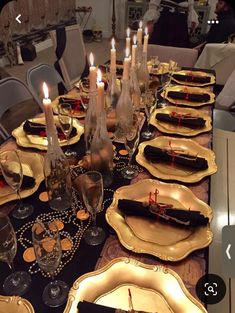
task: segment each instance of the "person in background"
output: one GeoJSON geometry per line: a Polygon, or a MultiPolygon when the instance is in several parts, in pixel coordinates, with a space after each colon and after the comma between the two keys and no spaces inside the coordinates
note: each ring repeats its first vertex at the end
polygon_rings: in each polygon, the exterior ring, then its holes
{"type": "Polygon", "coordinates": [[[233,34],[235,34],[235,13],[233,0],[218,0],[216,5],[215,12],[217,16],[217,19],[218,23],[216,23],[212,24],[210,29],[206,36],[205,41],[206,39],[206,43],[221,43],[225,41],[233,34]]]}
{"type": "Polygon", "coordinates": [[[189,47],[190,44],[189,39],[189,34],[194,31],[198,24],[198,16],[194,8],[194,0],[150,0],[149,7],[143,18],[144,26],[145,24],[148,28],[150,36],[149,40],[149,44],[157,44],[166,46],[185,47],[189,47]]]}

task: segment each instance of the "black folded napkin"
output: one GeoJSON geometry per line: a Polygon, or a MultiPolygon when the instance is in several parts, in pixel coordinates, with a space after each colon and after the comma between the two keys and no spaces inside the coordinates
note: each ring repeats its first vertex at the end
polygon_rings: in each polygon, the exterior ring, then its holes
{"type": "Polygon", "coordinates": [[[201,157],[175,152],[174,150],[168,149],[168,150],[155,147],[148,145],[144,148],[144,154],[146,159],[154,163],[170,163],[190,168],[194,170],[204,170],[208,168],[208,165],[207,160],[201,157]]]}
{"type": "MultiPolygon", "coordinates": [[[[23,130],[28,134],[41,136],[42,137],[46,137],[46,126],[43,124],[37,123],[27,120],[26,120],[23,126],[23,130]]],[[[63,138],[65,137],[61,129],[62,128],[56,127],[58,135],[58,137],[63,138]]],[[[74,137],[77,133],[77,129],[74,127],[73,126],[70,136],[70,138],[74,137]]]]}
{"type": "Polygon", "coordinates": [[[169,91],[168,90],[167,96],[173,99],[185,100],[193,102],[208,102],[210,99],[210,95],[206,93],[198,94],[189,93],[185,92],[169,91]]]}
{"type": "MultiPolygon", "coordinates": [[[[32,188],[35,184],[35,178],[31,177],[32,176],[23,175],[23,178],[21,188],[23,189],[27,189],[32,188]]],[[[0,174],[0,181],[2,181],[7,184],[7,182],[5,180],[4,176],[0,174]]]]}
{"type": "Polygon", "coordinates": [[[211,77],[207,76],[202,76],[190,75],[174,74],[173,73],[172,77],[179,81],[186,82],[195,83],[199,83],[203,84],[210,83],[211,81],[211,77]]]}
{"type": "Polygon", "coordinates": [[[158,218],[163,221],[172,223],[178,225],[193,227],[204,225],[208,224],[209,220],[207,216],[206,218],[202,213],[198,211],[192,210],[187,211],[183,209],[175,209],[172,205],[160,203],[154,204],[149,205],[148,203],[144,203],[137,201],[125,199],[118,199],[118,207],[125,215],[132,216],[139,216],[147,218],[156,219],[158,218]]]}
{"type": "Polygon", "coordinates": [[[156,115],[156,119],[160,121],[169,123],[176,124],[179,126],[185,126],[191,128],[200,128],[204,127],[206,122],[203,118],[199,117],[194,117],[189,115],[183,114],[176,114],[170,113],[172,114],[161,113],[157,113],[156,115]]]}
{"type": "Polygon", "coordinates": [[[130,311],[126,311],[119,309],[111,308],[93,303],[85,301],[81,301],[83,302],[79,302],[77,307],[79,313],[129,313],[127,312],[134,313],[145,313],[147,312],[139,311],[132,310],[130,311]]]}
{"type": "Polygon", "coordinates": [[[60,97],[59,99],[59,103],[61,104],[65,103],[69,103],[71,106],[72,110],[79,111],[85,111],[85,109],[84,108],[81,100],[77,99],[68,98],[64,97],[60,97]]]}

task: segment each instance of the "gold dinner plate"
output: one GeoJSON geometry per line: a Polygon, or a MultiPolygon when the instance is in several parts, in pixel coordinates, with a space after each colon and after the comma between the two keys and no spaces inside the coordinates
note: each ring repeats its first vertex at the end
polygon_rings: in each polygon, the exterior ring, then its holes
{"type": "Polygon", "coordinates": [[[175,134],[188,137],[197,135],[206,132],[210,131],[212,129],[211,120],[210,116],[205,112],[194,109],[188,108],[178,107],[172,106],[168,106],[163,108],[157,109],[153,112],[150,118],[150,124],[154,126],[159,129],[160,132],[171,134],[175,134]],[[174,112],[178,114],[188,114],[194,117],[199,117],[203,118],[206,122],[203,128],[192,128],[184,126],[166,122],[160,121],[156,119],[156,114],[158,113],[171,114],[174,112]]]}
{"type": "Polygon", "coordinates": [[[179,275],[172,270],[162,266],[150,265],[145,264],[130,258],[118,258],[113,260],[104,267],[96,271],[85,274],[76,280],[70,290],[66,307],[63,313],[77,313],[77,306],[80,301],[87,301],[106,306],[120,309],[128,311],[130,309],[128,299],[128,289],[130,289],[132,298],[133,308],[138,311],[166,313],[205,313],[207,312],[203,305],[190,294],[179,275]]]}
{"type": "Polygon", "coordinates": [[[187,82],[178,80],[176,79],[172,76],[172,80],[178,83],[183,85],[196,86],[205,86],[210,85],[215,83],[215,76],[212,74],[200,71],[180,70],[182,71],[179,71],[172,73],[174,74],[178,74],[183,76],[184,75],[198,77],[210,77],[210,82],[206,83],[202,84],[204,83],[187,82]]]}
{"type": "Polygon", "coordinates": [[[158,202],[170,204],[177,208],[187,210],[195,210],[199,211],[211,221],[212,217],[212,210],[208,205],[200,200],[186,187],[182,185],[165,183],[151,179],[145,179],[134,184],[118,188],[114,194],[113,201],[107,210],[106,215],[106,219],[109,225],[115,230],[122,245],[129,250],[139,253],[145,253],[153,255],[163,260],[172,261],[178,261],[184,258],[193,251],[207,246],[211,243],[213,235],[209,225],[194,228],[178,227],[166,222],[162,222],[157,219],[155,220],[134,216],[126,216],[118,209],[118,199],[129,199],[143,202],[148,200],[150,192],[154,192],[158,188],[158,202]]]}
{"type": "Polygon", "coordinates": [[[198,87],[182,86],[177,86],[179,85],[175,86],[167,87],[166,90],[161,93],[161,96],[170,102],[176,105],[181,105],[193,107],[197,107],[205,105],[213,104],[215,101],[215,94],[212,92],[206,89],[198,87]],[[168,96],[168,92],[170,92],[171,91],[178,92],[182,92],[194,94],[201,94],[205,93],[209,95],[210,97],[209,101],[205,102],[198,102],[181,99],[174,99],[168,96]]]}
{"type": "MultiPolygon", "coordinates": [[[[61,96],[57,97],[54,101],[52,101],[53,112],[56,114],[58,114],[58,108],[59,100],[61,96]]],[[[69,95],[63,95],[62,97],[64,98],[81,100],[81,94],[79,93],[75,93],[77,94],[69,95]]],[[[73,116],[77,118],[84,118],[86,114],[85,111],[74,111],[73,116]]]]}
{"type": "MultiPolygon", "coordinates": [[[[168,73],[169,71],[169,63],[167,63],[161,62],[159,66],[155,68],[152,67],[150,71],[150,74],[155,75],[163,75],[168,73]]],[[[152,65],[151,61],[148,61],[147,65],[149,66],[153,66],[152,65]]]]}
{"type": "MultiPolygon", "coordinates": [[[[35,148],[41,150],[47,150],[47,146],[48,142],[46,137],[42,137],[35,135],[28,135],[24,132],[23,127],[23,122],[19,127],[13,130],[12,134],[15,138],[18,145],[23,147],[30,148],[35,148]]],[[[60,146],[65,146],[74,144],[80,140],[80,138],[84,131],[84,127],[81,125],[77,119],[73,119],[73,125],[77,130],[77,134],[73,137],[68,140],[68,141],[64,140],[60,140],[60,146]]],[[[46,118],[42,117],[40,118],[36,118],[30,120],[37,123],[45,124],[45,119],[46,118]]],[[[55,122],[57,124],[59,124],[57,116],[54,116],[55,122]]]]}
{"type": "MultiPolygon", "coordinates": [[[[39,187],[40,183],[44,180],[43,166],[44,158],[40,154],[22,151],[21,150],[17,150],[24,169],[24,164],[25,164],[30,168],[30,172],[32,172],[32,175],[35,179],[35,185],[31,188],[26,189],[22,189],[20,193],[21,198],[25,198],[31,195],[35,192],[36,192],[39,187]]],[[[6,184],[3,188],[0,189],[0,205],[15,200],[19,199],[18,198],[17,194],[11,189],[11,187],[6,184]]],[[[30,174],[27,172],[25,172],[25,174],[30,174]]]]}
{"type": "Polygon", "coordinates": [[[136,157],[136,161],[141,165],[147,169],[152,175],[158,178],[165,180],[174,180],[186,183],[194,183],[198,182],[203,178],[210,175],[214,174],[217,170],[217,166],[215,162],[215,155],[213,151],[200,145],[193,140],[189,139],[169,137],[165,136],[161,136],[152,140],[143,142],[139,145],[138,149],[138,153],[136,157]],[[148,145],[164,149],[170,149],[177,150],[178,153],[183,153],[205,158],[208,163],[208,168],[204,170],[198,170],[188,169],[185,167],[178,167],[177,165],[173,165],[165,163],[153,163],[147,160],[144,155],[144,148],[148,145]]]}
{"type": "Polygon", "coordinates": [[[0,295],[0,313],[33,313],[35,312],[33,307],[29,301],[25,299],[18,296],[4,296],[0,295]]]}

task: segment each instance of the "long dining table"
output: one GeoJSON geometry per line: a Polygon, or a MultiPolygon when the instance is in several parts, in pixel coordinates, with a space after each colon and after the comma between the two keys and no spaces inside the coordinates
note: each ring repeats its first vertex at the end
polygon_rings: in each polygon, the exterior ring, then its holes
{"type": "MultiPolygon", "coordinates": [[[[2,205],[0,210],[8,212],[17,235],[18,241],[18,245],[17,254],[14,260],[14,265],[16,270],[26,270],[31,274],[32,282],[30,289],[23,297],[29,300],[37,313],[48,312],[63,313],[76,313],[67,308],[65,309],[66,304],[60,307],[54,308],[49,308],[45,306],[42,300],[42,293],[45,286],[49,281],[49,278],[44,277],[41,273],[36,262],[30,263],[24,261],[23,254],[26,248],[32,246],[31,231],[32,224],[38,216],[47,216],[55,219],[63,219],[65,227],[64,230],[70,234],[73,242],[76,246],[76,249],[72,255],[62,257],[62,268],[56,278],[64,281],[71,287],[75,280],[82,275],[104,266],[114,259],[120,257],[124,257],[133,258],[147,264],[156,265],[162,265],[175,271],[180,276],[189,292],[197,299],[195,286],[200,277],[207,273],[208,263],[208,247],[193,252],[183,259],[176,262],[164,261],[154,256],[140,253],[136,253],[125,248],[120,242],[115,232],[107,223],[105,217],[106,210],[111,204],[115,190],[119,187],[135,183],[144,179],[150,178],[155,179],[147,170],[136,163],[134,157],[132,162],[140,168],[138,176],[131,181],[123,178],[120,173],[120,168],[127,163],[127,157],[120,154],[119,151],[124,149],[124,144],[113,142],[116,151],[113,183],[108,187],[104,189],[104,200],[101,212],[97,214],[97,222],[105,231],[106,235],[106,239],[103,244],[96,246],[88,246],[83,239],[82,235],[84,230],[90,222],[88,221],[80,222],[73,212],[83,208],[75,184],[73,190],[73,204],[72,209],[64,212],[56,212],[51,210],[48,203],[40,200],[40,194],[46,191],[45,182],[41,183],[37,191],[25,200],[23,200],[34,205],[34,214],[24,220],[17,220],[12,217],[10,212],[13,206],[11,202],[2,205]]],[[[182,183],[190,189],[197,198],[208,204],[210,203],[210,177],[206,177],[196,183],[188,184],[182,183]]],[[[210,131],[190,138],[206,148],[212,148],[212,131],[210,131]]],[[[18,147],[13,137],[0,146],[0,151],[7,149],[19,149],[23,151],[34,152],[40,152],[35,149],[18,147]]],[[[84,136],[82,135],[80,140],[71,147],[78,152],[79,160],[85,155],[85,149],[84,136]]],[[[2,287],[4,279],[11,273],[6,263],[1,263],[0,280],[0,294],[4,294],[2,287]]],[[[73,166],[71,170],[72,179],[74,182],[79,175],[85,170],[79,166],[73,166]]],[[[198,108],[210,116],[212,116],[213,105],[198,108]]],[[[155,128],[155,138],[164,135],[155,128]]],[[[146,123],[142,127],[146,127],[146,123]]],[[[144,141],[141,137],[140,141],[144,141]]]]}

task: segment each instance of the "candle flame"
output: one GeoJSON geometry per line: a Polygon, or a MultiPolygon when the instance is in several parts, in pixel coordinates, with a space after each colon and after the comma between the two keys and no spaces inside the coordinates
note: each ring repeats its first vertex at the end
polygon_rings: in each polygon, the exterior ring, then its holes
{"type": "Polygon", "coordinates": [[[148,35],[148,29],[149,28],[145,27],[145,35],[148,35]]]}
{"type": "Polygon", "coordinates": [[[115,40],[116,39],[112,38],[111,43],[112,49],[115,49],[115,40]]]}
{"type": "Polygon", "coordinates": [[[44,97],[45,99],[49,99],[49,90],[47,85],[46,82],[43,82],[43,89],[44,97]]]}
{"type": "Polygon", "coordinates": [[[127,33],[127,38],[131,37],[130,36],[130,28],[127,28],[126,35],[127,33]]]}
{"type": "Polygon", "coordinates": [[[139,28],[142,28],[143,26],[143,21],[141,19],[139,23],[139,28]]]}
{"type": "Polygon", "coordinates": [[[90,54],[89,60],[90,58],[90,65],[93,66],[94,66],[94,56],[92,52],[90,54]]]}
{"type": "Polygon", "coordinates": [[[128,58],[130,54],[129,48],[126,48],[125,53],[126,58],[128,58]]]}
{"type": "Polygon", "coordinates": [[[102,82],[102,73],[100,69],[98,69],[97,72],[97,80],[98,84],[100,82],[102,82]]]}
{"type": "Polygon", "coordinates": [[[136,45],[137,43],[137,36],[135,34],[133,37],[133,44],[136,45]]]}

